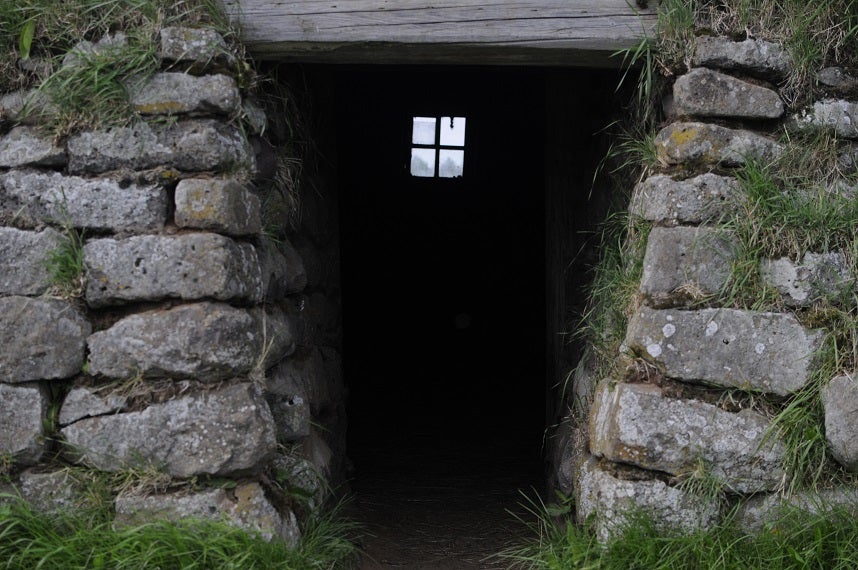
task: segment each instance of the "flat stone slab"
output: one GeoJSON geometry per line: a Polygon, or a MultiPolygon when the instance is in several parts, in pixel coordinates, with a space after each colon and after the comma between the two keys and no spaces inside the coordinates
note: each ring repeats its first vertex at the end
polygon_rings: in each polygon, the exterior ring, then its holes
{"type": "Polygon", "coordinates": [[[732,264],[738,244],[734,236],[723,230],[700,227],[680,227],[670,228],[654,227],[650,233],[645,254],[640,289],[649,305],[656,307],[669,307],[697,301],[716,294],[722,289],[730,275],[732,264]]]}
{"type": "Polygon", "coordinates": [[[84,418],[116,413],[124,409],[128,401],[127,397],[109,386],[97,388],[85,386],[77,386],[71,389],[63,401],[58,419],[59,425],[65,426],[84,418]]]}
{"type": "Polygon", "coordinates": [[[132,467],[156,466],[177,477],[191,477],[197,475],[225,476],[255,472],[274,453],[276,446],[274,422],[266,402],[253,385],[245,382],[228,385],[214,390],[184,395],[160,404],[154,404],[141,411],[85,418],[61,429],[61,433],[68,444],[66,454],[72,461],[84,463],[100,470],[113,472],[132,467]]]}
{"type": "Polygon", "coordinates": [[[858,92],[858,71],[841,67],[834,66],[821,69],[817,74],[818,83],[829,90],[833,94],[844,96],[855,96],[858,92]]]}
{"type": "Polygon", "coordinates": [[[181,180],[175,190],[175,220],[178,227],[201,229],[237,236],[257,234],[262,230],[260,203],[258,197],[243,184],[233,179],[220,179],[198,178],[181,180]]]}
{"type": "Polygon", "coordinates": [[[787,510],[797,510],[814,515],[830,513],[835,509],[844,509],[858,517],[858,489],[843,487],[833,489],[821,490],[817,492],[801,492],[788,498],[778,494],[751,497],[740,505],[735,519],[740,529],[749,534],[759,533],[763,531],[776,532],[779,523],[787,510]]]}
{"type": "Polygon", "coordinates": [[[41,472],[33,470],[28,470],[21,473],[19,480],[20,494],[35,511],[46,514],[64,515],[86,506],[88,501],[85,488],[71,476],[68,470],[63,470],[48,472],[41,472]]]}
{"type": "Polygon", "coordinates": [[[676,79],[673,88],[674,103],[677,114],[704,117],[741,118],[754,119],[775,119],[784,115],[784,106],[777,92],[771,89],[705,68],[696,68],[676,79]]]}
{"type": "Polygon", "coordinates": [[[815,102],[812,107],[793,117],[792,126],[810,130],[831,130],[840,137],[851,139],[858,139],[858,102],[843,100],[825,100],[815,102]]]}
{"type": "Polygon", "coordinates": [[[748,39],[743,41],[735,41],[722,37],[697,37],[694,52],[692,59],[693,65],[745,72],[767,78],[781,79],[790,74],[793,68],[792,60],[787,51],[781,45],[761,40],[748,39]]]}
{"type": "Polygon", "coordinates": [[[88,271],[86,291],[86,302],[93,307],[176,298],[184,300],[195,300],[207,298],[223,301],[234,300],[257,302],[262,298],[262,281],[259,261],[254,247],[246,243],[238,243],[228,237],[210,233],[197,233],[172,236],[136,236],[119,240],[109,238],[89,240],[84,247],[84,258],[88,271]]]}
{"type": "Polygon", "coordinates": [[[231,115],[238,112],[241,102],[241,97],[235,80],[231,77],[219,74],[199,76],[178,72],[163,72],[155,74],[143,81],[130,81],[128,85],[131,103],[135,110],[142,115],[209,114],[231,115]]]}
{"type": "Polygon", "coordinates": [[[169,167],[184,171],[234,170],[240,166],[252,172],[255,168],[254,155],[247,140],[238,128],[213,119],[190,119],[184,121],[154,125],[142,122],[130,127],[82,132],[69,138],[67,145],[70,173],[75,174],[87,173],[94,174],[117,169],[141,170],[158,167],[169,167]]]}
{"type": "Polygon", "coordinates": [[[668,377],[688,382],[775,393],[779,395],[787,395],[802,388],[809,379],[811,363],[822,339],[822,331],[805,329],[792,314],[757,312],[728,309],[706,309],[694,311],[683,311],[671,309],[659,310],[642,307],[634,316],[628,326],[625,344],[631,350],[659,366],[668,377]]]}
{"type": "Polygon", "coordinates": [[[57,111],[46,95],[35,89],[25,89],[0,95],[0,118],[5,118],[29,126],[37,125],[42,118],[57,111]]]}
{"type": "Polygon", "coordinates": [[[684,180],[675,180],[665,175],[650,176],[636,187],[630,206],[630,213],[662,225],[697,224],[716,222],[736,212],[745,198],[740,185],[735,178],[706,173],[684,180]]]}
{"type": "Polygon", "coordinates": [[[660,162],[667,165],[694,164],[720,164],[726,166],[741,166],[754,157],[768,161],[781,153],[781,146],[773,140],[747,130],[732,129],[713,124],[694,122],[676,122],[662,129],[655,138],[657,156],[660,162]]]}
{"type": "Polygon", "coordinates": [[[624,527],[632,522],[631,517],[641,512],[647,513],[663,529],[690,533],[710,528],[717,523],[719,512],[717,504],[670,486],[659,480],[622,480],[599,466],[599,462],[591,457],[582,464],[577,474],[577,515],[580,523],[591,522],[600,541],[605,542],[621,533],[624,527]]]}
{"type": "Polygon", "coordinates": [[[670,397],[657,385],[603,382],[597,390],[590,425],[590,449],[593,454],[610,460],[676,475],[682,475],[694,472],[701,462],[710,473],[735,492],[748,493],[775,489],[782,483],[784,446],[774,435],[767,438],[770,422],[761,415],[750,410],[732,413],[707,403],[670,397]]]}
{"type": "Polygon", "coordinates": [[[0,231],[0,266],[4,269],[0,277],[0,294],[11,295],[41,295],[51,288],[51,276],[46,262],[51,251],[55,250],[62,241],[62,235],[55,230],[47,229],[40,232],[26,231],[2,227],[0,231]]]}
{"type": "Polygon", "coordinates": [[[86,339],[91,331],[91,326],[84,316],[71,304],[61,300],[13,296],[0,299],[0,345],[3,349],[0,353],[0,378],[3,382],[10,383],[68,378],[79,373],[83,364],[86,339]]]}
{"type": "Polygon", "coordinates": [[[160,33],[160,45],[159,56],[163,59],[195,73],[200,73],[214,71],[235,71],[237,64],[237,60],[230,52],[222,36],[214,30],[205,28],[190,28],[177,26],[163,27],[160,33]]]}
{"type": "Polygon", "coordinates": [[[40,460],[45,451],[44,430],[44,421],[49,403],[49,397],[45,390],[36,385],[11,385],[0,383],[0,454],[13,455],[16,465],[34,465],[40,460]]]}
{"type": "Polygon", "coordinates": [[[836,460],[848,470],[853,472],[858,471],[858,412],[858,385],[854,374],[837,376],[830,381],[822,390],[822,400],[825,411],[825,428],[826,438],[832,454],[836,460]]]}
{"type": "Polygon", "coordinates": [[[0,136],[0,168],[14,168],[30,166],[39,166],[58,167],[66,164],[66,153],[64,149],[56,145],[50,136],[42,133],[34,127],[20,126],[14,128],[5,135],[0,136]]]}
{"type": "Polygon", "coordinates": [[[167,194],[165,189],[156,185],[124,184],[112,179],[92,179],[53,173],[16,170],[0,175],[0,189],[4,190],[0,201],[0,210],[5,218],[22,220],[31,225],[47,223],[66,222],[77,228],[113,231],[147,231],[161,229],[165,224],[167,212],[167,194]]]}
{"type": "Polygon", "coordinates": [[[807,251],[798,264],[788,258],[768,259],[761,261],[760,274],[767,284],[777,289],[786,305],[796,307],[807,306],[821,299],[828,299],[834,301],[842,300],[848,303],[848,296],[854,289],[855,285],[850,273],[845,256],[839,252],[833,252],[818,254],[807,251]]]}

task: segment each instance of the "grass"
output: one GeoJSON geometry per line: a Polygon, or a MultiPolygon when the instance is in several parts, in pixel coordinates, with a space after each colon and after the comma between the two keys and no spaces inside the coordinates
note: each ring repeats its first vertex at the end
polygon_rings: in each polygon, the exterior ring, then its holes
{"type": "Polygon", "coordinates": [[[353,542],[354,525],[344,520],[337,511],[309,520],[302,530],[302,539],[294,550],[277,541],[266,542],[259,537],[226,524],[208,521],[186,520],[179,523],[157,522],[129,528],[114,529],[108,517],[89,518],[53,514],[49,516],[33,512],[24,503],[15,501],[10,505],[0,507],[0,568],[8,570],[30,570],[36,568],[47,570],[105,569],[164,570],[168,569],[195,570],[255,569],[312,570],[344,567],[356,554],[353,542]]]}
{"type": "Polygon", "coordinates": [[[84,232],[73,227],[67,221],[63,225],[63,233],[56,247],[49,251],[44,262],[49,274],[49,278],[53,289],[53,293],[64,298],[81,297],[85,283],[84,240],[84,232]]]}

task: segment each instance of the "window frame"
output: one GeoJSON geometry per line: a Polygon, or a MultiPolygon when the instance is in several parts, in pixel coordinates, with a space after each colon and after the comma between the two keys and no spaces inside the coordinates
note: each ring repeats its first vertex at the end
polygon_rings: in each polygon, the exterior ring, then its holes
{"type": "Polygon", "coordinates": [[[466,147],[468,123],[466,116],[462,115],[455,116],[451,114],[446,115],[442,114],[426,113],[428,114],[414,114],[410,116],[411,131],[409,151],[408,174],[413,179],[438,180],[455,180],[464,178],[464,155],[466,147]],[[441,126],[443,117],[455,119],[461,119],[465,121],[465,129],[462,145],[449,145],[441,144],[441,126]],[[412,173],[410,160],[411,154],[414,148],[429,149],[434,151],[434,168],[432,176],[419,176],[412,173]],[[440,176],[440,154],[441,150],[457,150],[463,152],[462,174],[458,176],[440,176]],[[427,144],[415,143],[413,140],[413,131],[416,118],[435,118],[435,127],[434,144],[427,144]]]}

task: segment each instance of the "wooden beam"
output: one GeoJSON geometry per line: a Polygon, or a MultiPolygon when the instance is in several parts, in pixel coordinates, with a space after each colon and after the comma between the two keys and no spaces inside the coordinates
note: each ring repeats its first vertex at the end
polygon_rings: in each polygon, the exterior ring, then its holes
{"type": "Polygon", "coordinates": [[[576,65],[619,66],[619,58],[608,58],[612,52],[634,46],[642,37],[651,36],[656,17],[656,8],[639,9],[633,0],[353,0],[221,0],[232,19],[238,23],[244,43],[256,58],[337,63],[394,63],[576,65]]]}

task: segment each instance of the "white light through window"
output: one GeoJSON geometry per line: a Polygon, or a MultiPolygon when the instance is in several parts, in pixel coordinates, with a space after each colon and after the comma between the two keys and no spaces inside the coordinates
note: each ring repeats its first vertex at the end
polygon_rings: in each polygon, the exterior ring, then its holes
{"type": "Polygon", "coordinates": [[[410,172],[413,177],[427,177],[454,178],[463,176],[464,168],[464,154],[466,121],[466,117],[457,117],[442,116],[438,117],[413,117],[412,128],[412,142],[410,172]]]}

